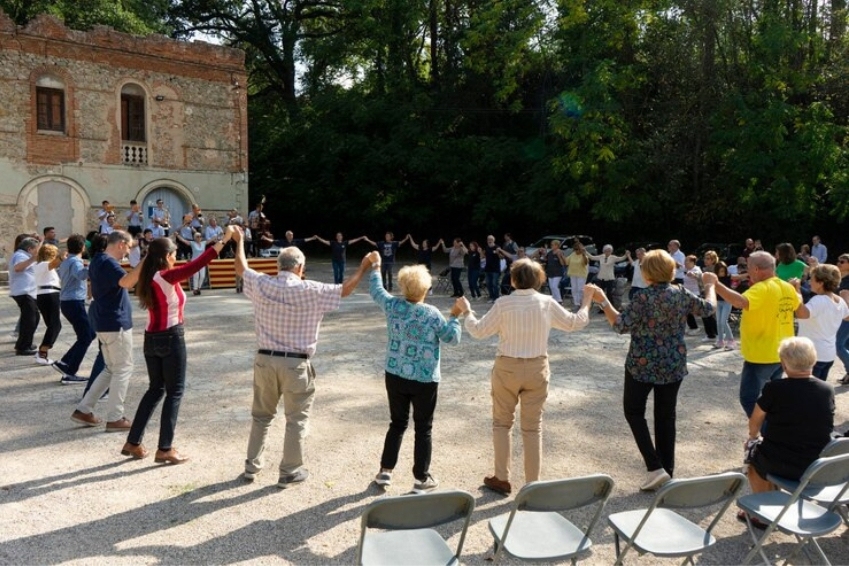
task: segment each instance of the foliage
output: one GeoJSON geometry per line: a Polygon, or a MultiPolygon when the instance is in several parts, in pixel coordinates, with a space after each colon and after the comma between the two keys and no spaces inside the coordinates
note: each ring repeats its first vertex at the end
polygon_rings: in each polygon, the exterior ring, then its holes
{"type": "Polygon", "coordinates": [[[123,32],[140,35],[155,33],[166,33],[170,30],[168,13],[170,6],[169,0],[0,0],[0,8],[19,24],[23,25],[40,13],[47,13],[57,16],[73,29],[87,30],[96,25],[106,25],[123,32]]]}

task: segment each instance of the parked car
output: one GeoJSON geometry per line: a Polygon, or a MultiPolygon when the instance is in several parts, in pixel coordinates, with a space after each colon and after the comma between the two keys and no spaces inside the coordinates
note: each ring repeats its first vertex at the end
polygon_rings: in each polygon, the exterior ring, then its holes
{"type": "Polygon", "coordinates": [[[566,256],[572,254],[572,243],[577,239],[583,244],[589,254],[595,255],[597,253],[595,244],[592,237],[584,235],[547,235],[534,243],[524,248],[528,257],[536,257],[540,249],[548,249],[552,241],[557,240],[561,242],[561,248],[566,256]]]}

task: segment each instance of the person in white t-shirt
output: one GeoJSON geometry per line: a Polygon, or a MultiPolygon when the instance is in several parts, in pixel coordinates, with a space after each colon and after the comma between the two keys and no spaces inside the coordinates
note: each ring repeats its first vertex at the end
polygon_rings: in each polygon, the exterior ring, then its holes
{"type": "MultiPolygon", "coordinates": [[[[814,344],[817,354],[817,361],[812,371],[813,376],[825,381],[836,357],[836,347],[835,342],[837,331],[842,321],[849,321],[849,307],[837,293],[841,278],[839,269],[835,265],[821,264],[812,269],[810,273],[811,290],[816,294],[806,303],[801,302],[795,313],[799,323],[799,336],[809,338],[814,344]]],[[[799,293],[800,279],[794,279],[789,282],[794,285],[799,293]]]]}
{"type": "MultiPolygon", "coordinates": [[[[683,287],[697,297],[701,297],[701,291],[700,284],[702,276],[702,271],[697,265],[697,259],[695,255],[685,256],[684,263],[684,270],[683,287]]],[[[699,334],[698,325],[695,318],[692,314],[687,314],[688,335],[695,335],[699,334]]],[[[710,339],[716,339],[713,335],[710,339]]]]}
{"type": "Polygon", "coordinates": [[[629,301],[633,299],[634,294],[641,289],[648,287],[648,285],[643,276],[641,268],[641,263],[646,252],[645,248],[640,247],[635,251],[636,259],[629,257],[629,261],[633,269],[633,275],[629,292],[629,301]]]}
{"type": "Polygon", "coordinates": [[[56,269],[64,258],[59,252],[58,248],[50,244],[44,244],[39,249],[37,256],[37,262],[34,267],[37,306],[46,326],[44,336],[35,356],[37,362],[42,365],[52,365],[53,361],[48,356],[48,352],[53,346],[62,328],[60,313],[60,299],[61,281],[56,269]]]}

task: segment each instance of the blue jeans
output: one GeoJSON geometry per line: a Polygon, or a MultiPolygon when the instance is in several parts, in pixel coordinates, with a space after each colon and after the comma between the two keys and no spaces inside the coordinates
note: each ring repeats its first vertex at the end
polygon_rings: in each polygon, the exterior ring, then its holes
{"type": "MultiPolygon", "coordinates": [[[[95,333],[91,326],[88,314],[87,314],[84,301],[69,300],[60,302],[60,308],[62,313],[71,324],[77,339],[60,361],[60,366],[67,374],[76,375],[90,345],[95,340],[95,333]]],[[[93,375],[97,374],[92,370],[93,375]]]]}
{"type": "Polygon", "coordinates": [[[723,301],[717,301],[717,311],[716,315],[717,319],[717,340],[722,341],[733,341],[734,338],[732,330],[728,322],[732,308],[731,302],[723,301]]]}
{"type": "Polygon", "coordinates": [[[834,362],[832,361],[824,362],[826,361],[817,361],[814,366],[811,373],[815,377],[824,381],[826,381],[829,372],[834,362]]]}
{"type": "Polygon", "coordinates": [[[496,300],[500,295],[500,272],[485,272],[486,282],[488,292],[490,296],[490,300],[496,300]]]}
{"type": "Polygon", "coordinates": [[[332,260],[332,264],[334,280],[334,283],[339,284],[343,283],[346,261],[332,260]]]}
{"type": "Polygon", "coordinates": [[[774,381],[782,378],[782,369],[780,363],[767,364],[755,363],[744,361],[741,377],[739,396],[740,403],[745,412],[747,417],[750,417],[754,409],[756,402],[760,395],[764,385],[769,381],[774,381]]]}
{"type": "Polygon", "coordinates": [[[161,399],[165,396],[160,423],[159,450],[166,451],[171,449],[181,401],[185,386],[186,364],[186,351],[183,326],[178,325],[161,332],[145,332],[144,347],[144,354],[149,376],[149,388],[141,399],[128,436],[128,442],[138,445],[142,442],[145,429],[152,414],[161,399]]]}
{"type": "Polygon", "coordinates": [[[845,372],[849,375],[849,322],[845,321],[842,321],[836,335],[836,350],[837,356],[843,364],[845,372]]]}

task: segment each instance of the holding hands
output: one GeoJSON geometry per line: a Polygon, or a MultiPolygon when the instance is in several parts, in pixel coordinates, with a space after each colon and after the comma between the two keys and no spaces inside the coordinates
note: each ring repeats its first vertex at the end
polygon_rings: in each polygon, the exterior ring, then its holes
{"type": "Polygon", "coordinates": [[[465,296],[460,296],[462,297],[457,298],[451,310],[451,315],[455,317],[468,313],[471,309],[471,305],[465,296]]]}
{"type": "Polygon", "coordinates": [[[376,269],[380,268],[381,264],[381,257],[378,251],[373,251],[364,256],[361,266],[365,269],[371,268],[376,269]]]}
{"type": "Polygon", "coordinates": [[[714,285],[719,281],[715,273],[709,272],[703,272],[701,280],[704,286],[714,285]]]}

